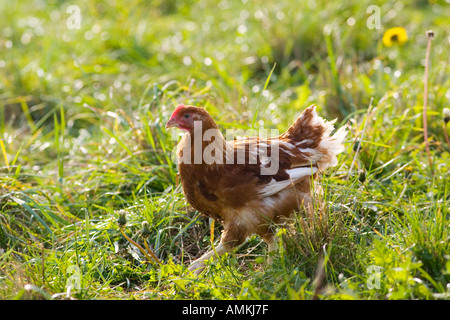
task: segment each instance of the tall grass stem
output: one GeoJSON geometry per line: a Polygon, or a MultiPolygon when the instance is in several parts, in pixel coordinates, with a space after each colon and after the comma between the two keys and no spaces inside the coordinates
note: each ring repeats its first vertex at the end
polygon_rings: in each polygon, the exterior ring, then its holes
{"type": "Polygon", "coordinates": [[[428,93],[428,73],[430,56],[431,46],[431,41],[434,36],[434,32],[430,30],[426,31],[427,39],[427,44],[425,62],[424,85],[424,95],[423,116],[423,120],[424,140],[428,159],[432,174],[434,176],[434,171],[430,151],[428,137],[427,115],[428,93]]]}

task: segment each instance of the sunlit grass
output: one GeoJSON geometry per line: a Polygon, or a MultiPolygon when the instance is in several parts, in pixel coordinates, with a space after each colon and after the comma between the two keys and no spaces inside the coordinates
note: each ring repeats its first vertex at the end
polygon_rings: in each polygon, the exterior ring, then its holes
{"type": "MultiPolygon", "coordinates": [[[[158,1],[151,3],[136,1],[79,1],[82,17],[80,29],[69,30],[66,25],[68,3],[24,2],[1,1],[0,50],[0,299],[130,299],[212,299],[449,299],[450,278],[449,173],[450,154],[442,130],[442,110],[449,105],[448,6],[442,2],[362,1],[355,3],[332,1],[281,2],[253,1],[210,3],[206,1],[158,1]],[[337,125],[349,124],[350,133],[345,151],[339,158],[339,165],[322,177],[323,201],[313,215],[301,214],[278,232],[279,248],[268,264],[266,246],[254,235],[234,253],[212,262],[197,280],[184,267],[211,246],[210,221],[188,206],[181,191],[172,154],[179,134],[165,132],[164,124],[178,102],[206,107],[223,129],[259,127],[285,130],[304,108],[315,102],[321,115],[328,119],[338,118],[337,125]],[[434,175],[428,163],[422,131],[423,76],[426,41],[425,32],[429,28],[435,32],[430,60],[428,126],[434,175]],[[144,241],[163,263],[162,267],[147,262],[145,256],[122,236],[117,222],[119,209],[127,214],[126,234],[145,249],[144,241]],[[408,33],[408,42],[387,48],[382,44],[383,31],[401,25],[408,33]],[[367,6],[380,5],[382,29],[367,29],[367,6]],[[381,268],[378,288],[369,288],[371,265],[381,268]],[[150,235],[145,239],[140,234],[143,220],[149,223],[150,235]]],[[[216,223],[214,240],[219,241],[221,227],[216,223]]]]}

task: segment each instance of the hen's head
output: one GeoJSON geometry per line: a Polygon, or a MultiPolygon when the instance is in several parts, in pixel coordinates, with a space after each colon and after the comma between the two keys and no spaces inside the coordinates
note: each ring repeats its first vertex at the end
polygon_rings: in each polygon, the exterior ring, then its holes
{"type": "Polygon", "coordinates": [[[176,127],[184,131],[188,131],[189,132],[193,131],[195,126],[199,126],[201,124],[203,132],[206,129],[217,128],[217,126],[212,118],[209,114],[205,109],[193,106],[186,106],[182,104],[175,109],[166,125],[166,129],[172,127],[176,127]]]}

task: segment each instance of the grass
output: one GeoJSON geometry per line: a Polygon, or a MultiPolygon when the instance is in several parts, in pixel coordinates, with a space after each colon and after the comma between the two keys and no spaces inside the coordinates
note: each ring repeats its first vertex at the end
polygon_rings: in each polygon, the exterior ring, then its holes
{"type": "Polygon", "coordinates": [[[158,1],[77,1],[81,14],[80,30],[67,28],[69,2],[34,2],[2,1],[0,29],[0,211],[0,299],[440,299],[450,298],[449,151],[444,137],[442,110],[449,105],[448,4],[443,1],[360,1],[342,3],[338,1],[281,2],[273,1],[158,1]],[[234,253],[212,262],[198,279],[188,274],[185,266],[219,240],[221,225],[215,224],[211,237],[211,222],[189,207],[183,196],[173,155],[179,132],[166,132],[163,125],[178,102],[207,107],[222,128],[287,128],[304,108],[315,102],[321,115],[328,119],[338,118],[337,125],[349,124],[350,134],[345,152],[339,156],[339,165],[322,176],[323,200],[312,215],[299,214],[291,223],[277,230],[279,249],[268,264],[266,246],[254,235],[234,253]],[[428,162],[422,120],[424,93],[424,64],[427,41],[425,31],[434,30],[428,75],[428,136],[432,166],[428,162]],[[407,29],[409,41],[402,46],[384,47],[381,40],[384,31],[397,25],[407,29]],[[126,214],[124,233],[143,248],[149,247],[163,263],[151,264],[141,251],[122,236],[118,223],[119,211],[126,214]],[[379,5],[381,29],[367,29],[368,5],[379,5]],[[142,232],[142,222],[147,221],[149,231],[142,232]]]}

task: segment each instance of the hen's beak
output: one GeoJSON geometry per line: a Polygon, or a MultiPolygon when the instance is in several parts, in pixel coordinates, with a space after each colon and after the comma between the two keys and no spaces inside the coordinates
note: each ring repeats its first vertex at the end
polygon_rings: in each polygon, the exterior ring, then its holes
{"type": "Polygon", "coordinates": [[[166,124],[165,128],[167,129],[172,127],[176,127],[177,125],[176,120],[175,118],[171,118],[166,124]]]}

